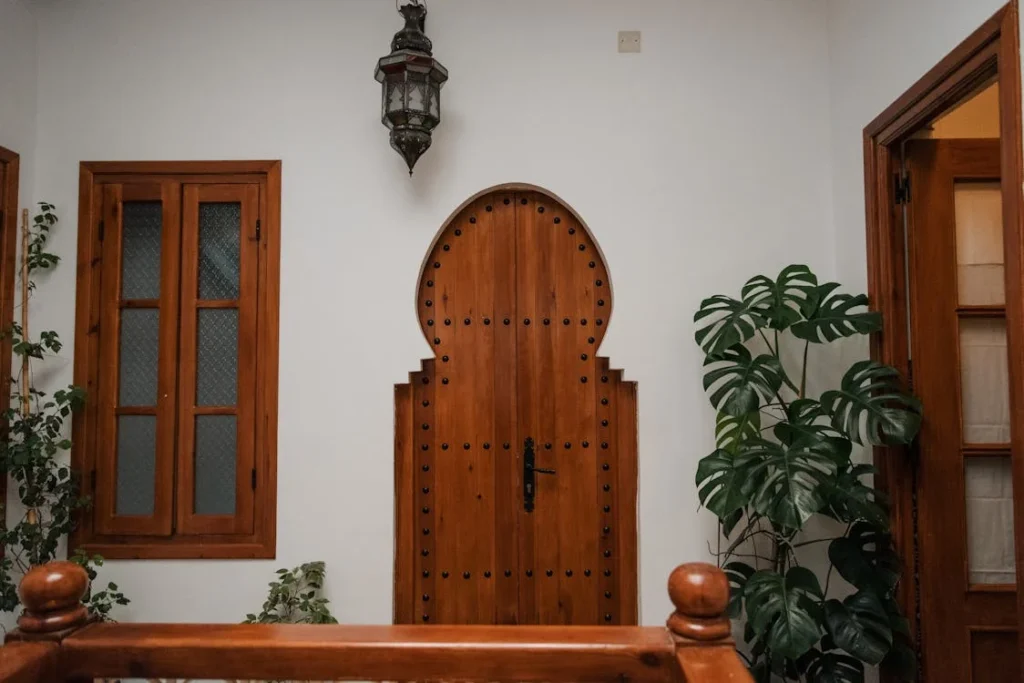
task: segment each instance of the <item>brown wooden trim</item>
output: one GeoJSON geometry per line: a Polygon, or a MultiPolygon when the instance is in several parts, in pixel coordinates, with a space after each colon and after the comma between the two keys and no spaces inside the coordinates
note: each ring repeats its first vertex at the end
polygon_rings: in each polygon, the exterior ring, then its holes
{"type": "Polygon", "coordinates": [[[43,642],[11,642],[2,647],[0,659],[0,680],[4,683],[55,683],[58,679],[58,657],[60,650],[58,643],[43,642]]]}
{"type": "MultiPolygon", "coordinates": [[[[74,677],[210,678],[246,679],[389,680],[428,680],[561,682],[638,680],[671,683],[677,680],[676,645],[664,627],[639,627],[421,626],[94,624],[63,640],[63,654],[67,675],[74,677]]],[[[693,681],[725,680],[712,674],[693,681]]],[[[730,644],[722,648],[739,662],[730,644]]],[[[714,646],[694,644],[694,649],[714,646]]]]}
{"type": "Polygon", "coordinates": [[[395,385],[395,427],[394,446],[395,450],[394,471],[395,485],[394,508],[395,539],[393,601],[393,624],[413,624],[415,611],[414,582],[400,577],[412,577],[415,571],[413,510],[414,506],[414,434],[413,425],[414,373],[410,373],[409,383],[395,385]]]}
{"type": "Polygon", "coordinates": [[[277,551],[264,540],[247,537],[245,541],[232,536],[214,535],[172,537],[168,538],[131,536],[105,536],[95,535],[92,540],[80,546],[89,552],[101,555],[105,560],[166,559],[274,559],[277,551]]]}
{"type": "MultiPolygon", "coordinates": [[[[261,237],[250,269],[255,270],[260,282],[253,297],[253,316],[259,330],[248,338],[260,348],[255,359],[255,386],[247,395],[256,395],[251,407],[255,429],[253,452],[238,473],[238,498],[249,511],[240,527],[232,522],[231,534],[211,533],[185,537],[99,533],[92,513],[79,514],[69,546],[99,553],[108,559],[191,558],[273,558],[276,553],[276,458],[278,374],[278,344],[280,252],[280,203],[281,165],[279,161],[83,162],[80,168],[78,291],[76,306],[75,381],[92,397],[97,396],[99,365],[96,361],[100,335],[99,300],[102,266],[100,228],[103,187],[121,185],[132,188],[128,196],[134,199],[149,199],[153,187],[173,187],[176,206],[180,200],[182,183],[224,186],[227,193],[237,193],[238,183],[251,185],[251,212],[257,212],[261,221],[261,237]],[[257,471],[255,492],[251,489],[251,468],[257,471]]],[[[73,416],[73,468],[83,476],[83,494],[97,496],[89,485],[95,464],[97,401],[89,400],[84,410],[73,416]]],[[[177,298],[172,302],[121,301],[122,308],[151,304],[177,309],[177,298]]],[[[198,307],[237,307],[239,302],[197,302],[198,307]]],[[[199,408],[203,414],[228,414],[222,407],[199,408]]],[[[175,216],[164,220],[170,224],[181,220],[175,216]]]]}
{"type": "MultiPolygon", "coordinates": [[[[1006,261],[1008,350],[1010,348],[1009,367],[1012,468],[1013,489],[1018,492],[1024,491],[1024,212],[1022,208],[1022,185],[1024,178],[1024,134],[1022,130],[1020,42],[1018,0],[1011,0],[1001,21],[999,62],[1001,159],[1002,175],[1001,179],[1005,253],[1015,255],[1006,261]]],[[[1020,665],[1019,672],[1024,670],[1024,616],[1024,591],[1017,591],[1017,616],[1020,665]]],[[[1018,540],[1024,527],[1024,498],[1018,493],[1014,498],[1014,520],[1018,540]]],[[[1024,585],[1024,542],[1015,543],[1017,585],[1024,585]]]]}
{"type": "MultiPolygon", "coordinates": [[[[20,158],[18,154],[0,145],[0,220],[0,330],[7,332],[14,319],[14,307],[15,273],[17,269],[18,225],[20,158]]],[[[12,342],[9,334],[3,334],[0,339],[0,386],[4,387],[4,396],[9,397],[11,392],[12,352],[12,342]]],[[[7,495],[7,476],[5,472],[0,475],[0,510],[6,511],[7,495]]],[[[4,552],[0,550],[0,558],[4,552]]]]}
{"type": "Polygon", "coordinates": [[[965,457],[1011,457],[1011,448],[1010,444],[969,444],[962,447],[961,454],[965,457]]]}
{"type": "MultiPolygon", "coordinates": [[[[156,176],[179,176],[188,174],[217,176],[213,181],[219,183],[221,175],[242,174],[254,174],[267,177],[275,168],[280,169],[280,160],[261,160],[249,161],[242,161],[133,161],[129,162],[115,161],[89,161],[81,162],[81,168],[87,170],[96,175],[113,175],[118,174],[156,176]]],[[[205,182],[210,182],[210,177],[205,182]]]]}
{"type": "Polygon", "coordinates": [[[956,310],[958,317],[965,318],[1003,318],[1006,314],[1006,310],[1005,306],[999,305],[960,305],[956,310]]]}
{"type": "MultiPolygon", "coordinates": [[[[904,269],[905,255],[902,226],[896,215],[893,178],[899,167],[892,150],[919,126],[933,119],[994,75],[1000,86],[1001,174],[1006,251],[1022,258],[1007,265],[1007,314],[1011,346],[1019,350],[1010,359],[1011,411],[1013,425],[1024,425],[1024,349],[1018,336],[1024,328],[1024,263],[1021,218],[1022,146],[1018,0],[1011,0],[872,121],[864,131],[866,227],[868,290],[873,308],[882,314],[886,329],[871,338],[871,357],[908,374],[907,295],[904,269]]],[[[874,461],[880,471],[875,484],[892,499],[892,529],[895,545],[902,558],[904,577],[913,577],[911,499],[912,464],[905,448],[875,448],[874,461]]],[[[903,581],[898,597],[905,614],[913,615],[918,608],[910,581],[903,581]]],[[[1014,457],[1014,490],[1024,490],[1024,457],[1014,457]]],[[[1024,528],[1024,503],[1015,497],[1015,528],[1024,528]]],[[[1017,543],[1018,584],[1024,579],[1024,544],[1017,543]]],[[[1013,452],[1024,453],[1024,430],[1015,428],[1013,452]]],[[[1018,594],[1018,617],[1024,624],[1024,590],[1018,594]]]]}

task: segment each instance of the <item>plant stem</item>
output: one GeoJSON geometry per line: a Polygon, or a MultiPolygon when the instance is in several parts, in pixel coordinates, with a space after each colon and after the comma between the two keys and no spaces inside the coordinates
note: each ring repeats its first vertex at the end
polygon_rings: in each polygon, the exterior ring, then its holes
{"type": "Polygon", "coordinates": [[[799,398],[803,399],[805,395],[807,372],[807,363],[809,346],[809,342],[805,341],[802,364],[800,388],[799,389],[799,398]]]}
{"type": "Polygon", "coordinates": [[[807,541],[795,544],[791,544],[791,548],[797,548],[809,545],[825,542],[830,542],[836,540],[840,537],[830,538],[826,538],[807,541]]]}
{"type": "MultiPolygon", "coordinates": [[[[797,393],[798,389],[789,378],[786,372],[781,359],[779,351],[778,329],[774,331],[776,344],[774,348],[763,331],[759,329],[758,332],[771,354],[777,362],[781,370],[781,378],[786,386],[797,393]]],[[[775,395],[781,405],[788,411],[788,405],[784,400],[778,390],[775,395]]]]}
{"type": "Polygon", "coordinates": [[[759,329],[758,332],[767,347],[769,352],[775,357],[778,358],[778,355],[776,351],[772,346],[769,340],[762,330],[759,329]]]}

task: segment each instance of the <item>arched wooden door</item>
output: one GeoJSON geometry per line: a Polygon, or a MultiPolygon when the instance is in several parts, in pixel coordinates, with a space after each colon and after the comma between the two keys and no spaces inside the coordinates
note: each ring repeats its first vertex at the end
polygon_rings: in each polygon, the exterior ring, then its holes
{"type": "Polygon", "coordinates": [[[416,299],[421,326],[436,354],[405,384],[396,386],[396,566],[395,619],[396,623],[561,624],[636,624],[636,387],[596,355],[611,313],[612,295],[607,270],[596,244],[576,215],[551,195],[533,187],[507,187],[484,193],[466,204],[441,231],[422,270],[416,299]]]}

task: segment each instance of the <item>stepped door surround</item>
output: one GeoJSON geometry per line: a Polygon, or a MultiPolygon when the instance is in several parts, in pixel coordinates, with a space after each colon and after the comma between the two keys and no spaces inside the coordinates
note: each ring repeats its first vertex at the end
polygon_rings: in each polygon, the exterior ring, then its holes
{"type": "Polygon", "coordinates": [[[585,224],[563,201],[539,187],[516,184],[487,189],[470,199],[450,217],[429,249],[418,280],[416,307],[422,329],[435,354],[404,384],[396,385],[396,528],[395,623],[458,624],[636,624],[636,592],[636,386],[596,354],[611,317],[612,291],[604,258],[585,224]]]}

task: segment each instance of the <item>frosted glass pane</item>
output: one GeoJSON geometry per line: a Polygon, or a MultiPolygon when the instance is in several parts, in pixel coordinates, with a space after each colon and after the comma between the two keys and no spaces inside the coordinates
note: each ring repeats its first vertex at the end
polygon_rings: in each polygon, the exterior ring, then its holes
{"type": "Polygon", "coordinates": [[[204,300],[235,299],[239,294],[241,203],[231,203],[201,203],[199,207],[199,298],[204,300]]]}
{"type": "Polygon", "coordinates": [[[196,405],[207,406],[234,406],[237,401],[237,383],[238,309],[199,309],[198,313],[196,386],[197,386],[196,405]]]}
{"type": "Polygon", "coordinates": [[[236,416],[210,415],[196,416],[195,433],[195,514],[206,515],[233,515],[235,511],[236,464],[236,416]]]}
{"type": "Polygon", "coordinates": [[[958,265],[958,293],[959,303],[965,305],[1003,305],[1005,301],[1005,280],[1003,265],[958,265]]]}
{"type": "Polygon", "coordinates": [[[1004,256],[1002,228],[1002,199],[1000,183],[962,183],[955,183],[954,192],[958,274],[959,303],[966,305],[986,305],[1003,304],[1005,300],[1003,273],[1004,256]]]}
{"type": "Polygon", "coordinates": [[[160,275],[162,204],[158,201],[133,202],[124,202],[122,214],[123,233],[122,238],[122,291],[121,295],[123,299],[155,299],[160,297],[160,275]]]}
{"type": "Polygon", "coordinates": [[[961,388],[963,437],[964,443],[1008,443],[1010,438],[1007,344],[1005,319],[960,319],[961,388]]]}
{"type": "Polygon", "coordinates": [[[154,511],[156,451],[156,416],[148,416],[122,415],[117,418],[117,458],[116,513],[120,515],[152,515],[154,511]]]}
{"type": "Polygon", "coordinates": [[[121,309],[119,376],[119,406],[155,406],[157,402],[157,383],[159,340],[159,309],[121,309]]]}
{"type": "Polygon", "coordinates": [[[1015,568],[1012,479],[1010,458],[1006,457],[970,457],[965,460],[965,475],[967,506],[967,529],[969,581],[975,584],[1015,584],[1015,568]]]}

